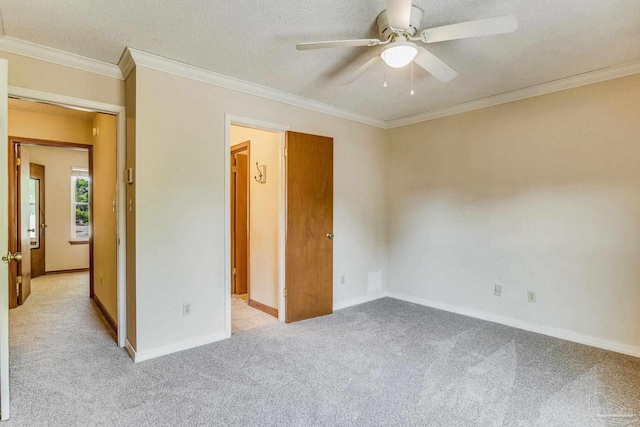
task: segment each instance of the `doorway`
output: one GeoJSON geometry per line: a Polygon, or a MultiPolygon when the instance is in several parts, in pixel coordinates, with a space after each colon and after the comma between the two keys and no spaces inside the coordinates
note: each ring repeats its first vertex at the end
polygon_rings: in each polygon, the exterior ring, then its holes
{"type": "Polygon", "coordinates": [[[234,309],[237,305],[236,298],[232,298],[236,282],[233,272],[237,256],[235,211],[231,205],[236,203],[236,178],[233,171],[237,161],[234,146],[247,143],[249,179],[248,204],[248,278],[247,297],[249,306],[274,315],[282,322],[291,322],[332,313],[333,305],[333,140],[329,138],[290,132],[288,127],[241,117],[226,115],[227,177],[227,213],[226,246],[229,257],[226,276],[229,287],[227,303],[227,336],[231,335],[234,309]],[[275,156],[263,161],[257,154],[259,138],[255,132],[275,135],[275,156]],[[268,236],[256,229],[259,222],[267,222],[275,233],[268,236]],[[267,272],[258,273],[256,258],[263,262],[267,258],[269,267],[267,272]],[[257,253],[258,242],[268,242],[271,250],[267,253],[257,253]],[[266,284],[271,294],[258,293],[258,289],[266,284]],[[264,198],[258,201],[258,193],[264,198]],[[271,183],[271,192],[267,191],[271,183]]]}
{"type": "Polygon", "coordinates": [[[81,287],[76,293],[74,289],[67,289],[75,295],[85,294],[97,307],[112,330],[117,334],[119,309],[118,274],[117,143],[117,119],[115,115],[9,98],[9,170],[13,171],[9,184],[9,252],[20,254],[22,258],[10,263],[8,308],[15,308],[27,303],[32,291],[32,281],[37,281],[41,290],[46,289],[48,283],[58,283],[62,278],[50,279],[50,275],[63,275],[69,282],[81,287]],[[41,139],[34,136],[44,136],[52,139],[41,139]]]}
{"type": "Polygon", "coordinates": [[[40,164],[30,162],[29,197],[29,215],[30,217],[28,230],[30,239],[31,271],[31,277],[36,278],[45,274],[46,268],[45,264],[46,250],[46,229],[47,225],[45,219],[46,204],[45,183],[45,166],[40,164]]]}
{"type": "Polygon", "coordinates": [[[231,208],[231,254],[232,332],[237,332],[278,322],[278,209],[280,173],[275,166],[278,162],[281,133],[248,128],[234,125],[231,129],[231,192],[230,196],[231,208]],[[267,165],[271,165],[267,180],[267,165]]]}
{"type": "MultiPolygon", "coordinates": [[[[7,85],[7,60],[0,60],[0,83],[0,94],[6,98],[28,101],[39,106],[44,105],[64,107],[76,111],[89,111],[114,116],[116,121],[117,191],[118,197],[114,208],[118,215],[117,232],[117,285],[118,289],[117,298],[118,347],[124,347],[126,339],[126,294],[125,290],[126,276],[126,221],[126,185],[125,181],[126,153],[126,118],[124,106],[73,97],[47,92],[7,85]]],[[[15,263],[14,259],[15,253],[7,253],[2,256],[6,263],[0,263],[5,269],[0,279],[0,416],[2,420],[8,419],[10,414],[9,407],[10,394],[9,385],[9,315],[8,280],[9,266],[15,263]]],[[[0,215],[4,220],[4,226],[0,228],[8,243],[9,225],[8,216],[0,215]]],[[[9,208],[10,199],[6,192],[4,197],[0,197],[0,206],[6,213],[9,208]]],[[[7,140],[8,132],[6,120],[0,120],[0,134],[7,140]]],[[[0,164],[4,167],[8,167],[8,148],[0,154],[0,164]]],[[[8,188],[9,170],[0,175],[0,181],[5,180],[5,188],[8,188]]],[[[0,112],[6,119],[7,109],[7,102],[0,103],[0,112]]],[[[57,330],[65,331],[68,326],[61,325],[57,330]]]]}
{"type": "MultiPolygon", "coordinates": [[[[91,272],[93,264],[93,234],[92,207],[93,201],[92,168],[93,146],[10,136],[9,141],[9,170],[15,171],[9,182],[10,208],[9,213],[10,232],[9,237],[9,252],[22,254],[22,260],[10,264],[9,287],[9,309],[25,304],[31,294],[31,282],[38,277],[53,274],[91,272]]],[[[87,296],[94,298],[93,283],[89,279],[87,296]]]]}
{"type": "Polygon", "coordinates": [[[250,193],[248,167],[250,144],[250,140],[231,147],[231,170],[232,174],[231,181],[231,225],[232,239],[231,243],[232,275],[232,294],[248,300],[249,288],[249,238],[250,234],[249,227],[249,207],[250,193]]]}

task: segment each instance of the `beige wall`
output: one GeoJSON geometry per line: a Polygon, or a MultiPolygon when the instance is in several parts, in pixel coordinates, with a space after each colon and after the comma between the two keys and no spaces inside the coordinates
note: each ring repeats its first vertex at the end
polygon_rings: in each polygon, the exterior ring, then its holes
{"type": "Polygon", "coordinates": [[[230,255],[225,252],[225,165],[228,158],[225,152],[225,113],[286,125],[297,131],[334,137],[334,278],[345,273],[347,280],[345,286],[335,285],[334,302],[338,304],[367,296],[367,276],[369,272],[385,270],[385,230],[383,180],[382,170],[385,158],[386,134],[384,130],[334,117],[137,66],[136,77],[136,184],[135,197],[137,350],[143,354],[170,350],[174,346],[192,346],[225,334],[225,295],[230,291],[223,272],[230,255]],[[183,302],[192,302],[191,316],[182,316],[183,302]]]}
{"type": "Polygon", "coordinates": [[[137,339],[136,262],[136,230],[135,226],[136,222],[135,198],[136,180],[136,113],[137,89],[136,80],[137,70],[135,67],[126,79],[126,131],[127,135],[126,148],[126,167],[134,169],[134,179],[133,183],[127,184],[126,190],[127,194],[126,225],[126,276],[127,284],[126,289],[127,335],[127,339],[134,348],[137,348],[137,339]]]}
{"type": "Polygon", "coordinates": [[[92,144],[92,122],[88,120],[84,120],[76,118],[57,116],[10,109],[9,112],[9,136],[16,136],[53,141],[78,143],[79,144],[92,144]]]}
{"type": "Polygon", "coordinates": [[[280,190],[281,185],[280,174],[280,148],[282,137],[280,133],[270,132],[238,126],[231,126],[231,146],[250,140],[249,167],[250,203],[250,299],[279,310],[278,285],[278,276],[279,259],[278,255],[280,190]],[[256,162],[262,165],[266,165],[266,175],[267,179],[265,183],[259,183],[253,177],[257,175],[256,162]]]}
{"type": "Polygon", "coordinates": [[[95,295],[101,302],[113,319],[117,319],[117,215],[114,208],[116,197],[117,178],[116,173],[116,150],[117,142],[116,135],[117,123],[116,116],[104,114],[97,114],[92,124],[98,131],[98,135],[93,138],[94,146],[93,188],[94,200],[93,204],[94,279],[94,289],[95,295]]]}
{"type": "Polygon", "coordinates": [[[386,172],[387,186],[389,276],[388,291],[471,310],[631,346],[640,347],[640,151],[640,75],[623,78],[391,130],[386,172]],[[537,303],[526,303],[527,290],[537,291],[537,303]],[[503,297],[493,297],[494,284],[503,285],[503,297]]]}
{"type": "Polygon", "coordinates": [[[124,105],[124,81],[84,71],[18,55],[0,51],[0,58],[8,59],[8,85],[47,92],[119,105],[124,105]]]}
{"type": "Polygon", "coordinates": [[[45,268],[47,272],[54,271],[89,268],[89,245],[70,245],[72,229],[71,222],[72,217],[71,206],[71,171],[72,167],[88,168],[88,152],[84,150],[78,150],[37,146],[29,146],[30,162],[45,166],[45,223],[47,224],[45,246],[45,268]]]}

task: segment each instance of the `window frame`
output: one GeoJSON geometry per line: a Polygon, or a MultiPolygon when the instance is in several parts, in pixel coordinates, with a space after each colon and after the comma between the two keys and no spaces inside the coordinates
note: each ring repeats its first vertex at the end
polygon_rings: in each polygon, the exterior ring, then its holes
{"type": "Polygon", "coordinates": [[[89,169],[84,167],[72,167],[71,171],[70,190],[71,191],[70,198],[70,223],[71,227],[70,234],[70,244],[87,243],[90,241],[92,228],[91,223],[91,180],[89,174],[89,169]],[[79,238],[77,235],[76,225],[76,210],[77,206],[87,206],[88,219],[87,224],[88,228],[87,232],[88,236],[79,238]],[[88,202],[76,202],[76,194],[77,180],[82,179],[88,181],[88,202]]]}

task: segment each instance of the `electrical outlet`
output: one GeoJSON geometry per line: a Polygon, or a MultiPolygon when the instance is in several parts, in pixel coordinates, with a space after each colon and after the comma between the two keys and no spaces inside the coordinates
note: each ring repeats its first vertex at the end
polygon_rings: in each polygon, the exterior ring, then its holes
{"type": "Polygon", "coordinates": [[[500,297],[502,294],[502,286],[500,285],[495,285],[494,290],[494,295],[500,297]]]}
{"type": "Polygon", "coordinates": [[[341,285],[345,285],[346,283],[346,277],[343,273],[340,277],[340,283],[341,285]]]}
{"type": "Polygon", "coordinates": [[[189,302],[185,303],[183,303],[183,316],[189,316],[191,313],[191,303],[189,302]]]}
{"type": "Polygon", "coordinates": [[[536,303],[536,295],[535,291],[529,291],[531,290],[527,291],[527,296],[528,302],[536,303]]]}

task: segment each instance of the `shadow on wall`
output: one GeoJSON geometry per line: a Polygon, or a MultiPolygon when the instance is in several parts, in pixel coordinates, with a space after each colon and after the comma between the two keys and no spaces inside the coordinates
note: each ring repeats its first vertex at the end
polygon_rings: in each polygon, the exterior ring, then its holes
{"type": "Polygon", "coordinates": [[[633,76],[392,130],[388,176],[388,245],[391,275],[395,280],[389,286],[391,291],[508,317],[635,346],[640,346],[640,173],[640,123],[637,119],[640,76],[633,76]],[[505,290],[501,299],[493,296],[493,285],[502,284],[505,290]],[[537,304],[527,303],[526,290],[537,291],[537,304]]]}

